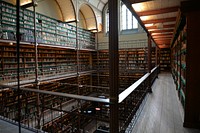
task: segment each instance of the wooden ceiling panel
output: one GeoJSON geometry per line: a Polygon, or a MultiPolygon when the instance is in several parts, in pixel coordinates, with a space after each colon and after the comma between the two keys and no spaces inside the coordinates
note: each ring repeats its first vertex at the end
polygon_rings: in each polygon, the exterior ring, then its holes
{"type": "Polygon", "coordinates": [[[169,32],[173,32],[173,29],[168,29],[164,30],[158,30],[152,31],[149,33],[160,33],[169,32]]]}
{"type": "Polygon", "coordinates": [[[172,38],[173,35],[169,35],[167,36],[153,36],[154,40],[157,39],[170,38],[172,38]]]}
{"type": "Polygon", "coordinates": [[[139,12],[138,13],[139,16],[144,16],[153,15],[166,13],[173,12],[177,12],[179,8],[179,6],[174,6],[176,7],[171,7],[159,9],[147,11],[139,12]]]}
{"type": "Polygon", "coordinates": [[[144,16],[140,16],[140,19],[143,21],[149,20],[160,19],[167,18],[176,17],[178,13],[179,12],[169,12],[171,13],[167,13],[155,15],[144,16]]]}
{"type": "Polygon", "coordinates": [[[144,2],[151,1],[153,0],[130,0],[130,1],[132,4],[144,2]]]}
{"type": "MultiPolygon", "coordinates": [[[[162,29],[163,28],[174,28],[175,24],[171,24],[167,25],[163,25],[162,29]]],[[[146,28],[148,29],[157,29],[159,27],[155,25],[154,26],[150,26],[146,28]]]]}
{"type": "Polygon", "coordinates": [[[142,3],[138,3],[130,5],[130,2],[131,4],[132,0],[122,0],[127,2],[124,3],[129,3],[129,5],[128,7],[132,6],[132,9],[130,9],[135,15],[138,20],[139,24],[140,23],[147,33],[151,35],[153,41],[161,48],[169,47],[172,39],[173,38],[173,34],[175,27],[176,21],[178,16],[178,12],[180,7],[180,2],[184,0],[160,0],[147,1],[142,3]]]}
{"type": "Polygon", "coordinates": [[[176,17],[172,17],[170,18],[164,18],[160,19],[150,20],[143,21],[144,24],[155,23],[162,23],[167,22],[176,21],[176,17]]]}

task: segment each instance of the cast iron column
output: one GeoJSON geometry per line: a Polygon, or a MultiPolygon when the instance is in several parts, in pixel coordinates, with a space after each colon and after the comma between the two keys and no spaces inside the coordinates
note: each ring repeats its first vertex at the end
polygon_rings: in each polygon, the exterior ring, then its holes
{"type": "MultiPolygon", "coordinates": [[[[33,29],[34,36],[34,40],[35,56],[35,79],[36,89],[39,90],[39,84],[40,84],[39,80],[38,71],[38,47],[37,38],[37,34],[36,19],[36,8],[37,4],[35,0],[32,0],[33,7],[34,17],[34,31],[33,29]]],[[[40,129],[40,121],[41,117],[40,104],[40,100],[39,96],[40,97],[39,93],[37,93],[37,123],[38,121],[37,126],[37,128],[40,129]]]]}
{"type": "Polygon", "coordinates": [[[17,48],[16,46],[17,52],[17,75],[18,89],[17,88],[18,96],[18,106],[17,104],[18,108],[18,121],[19,133],[21,133],[21,105],[20,94],[21,96],[20,92],[21,94],[20,87],[20,0],[17,0],[16,7],[16,11],[17,9],[16,14],[17,18],[16,19],[16,28],[17,44],[17,48]]]}
{"type": "Polygon", "coordinates": [[[156,56],[155,63],[156,67],[158,64],[158,46],[156,46],[155,52],[156,56]]]}
{"type": "Polygon", "coordinates": [[[118,103],[118,96],[119,84],[118,80],[119,70],[119,64],[118,45],[118,3],[119,5],[118,0],[110,0],[108,1],[109,11],[109,78],[110,96],[110,103],[111,101],[110,110],[110,132],[113,133],[117,133],[119,132],[119,128],[118,103]]]}
{"type": "MultiPolygon", "coordinates": [[[[158,60],[159,57],[158,52],[159,48],[160,47],[156,46],[156,55],[155,66],[158,66],[159,65],[158,60]]],[[[156,71],[157,71],[157,76],[156,77],[158,78],[159,71],[159,67],[156,71]]]]}
{"type": "MultiPolygon", "coordinates": [[[[151,69],[152,65],[151,60],[151,52],[152,46],[151,37],[148,33],[147,37],[148,35],[148,73],[151,73],[151,69]]],[[[149,76],[149,78],[148,89],[150,93],[152,92],[151,83],[151,76],[149,76]]]]}

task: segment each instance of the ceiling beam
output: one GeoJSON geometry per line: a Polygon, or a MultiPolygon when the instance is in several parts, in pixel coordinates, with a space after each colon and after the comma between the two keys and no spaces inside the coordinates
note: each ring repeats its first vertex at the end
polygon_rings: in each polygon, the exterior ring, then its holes
{"type": "Polygon", "coordinates": [[[156,39],[169,38],[171,39],[172,37],[172,35],[168,36],[154,36],[156,37],[153,36],[154,39],[156,40],[156,39]]]}
{"type": "Polygon", "coordinates": [[[163,40],[156,40],[156,42],[170,42],[171,38],[166,38],[168,39],[163,38],[163,40]]]}
{"type": "Polygon", "coordinates": [[[160,33],[169,32],[173,32],[173,29],[168,29],[164,30],[158,30],[152,31],[149,33],[160,33]]]}
{"type": "Polygon", "coordinates": [[[140,16],[143,16],[154,15],[167,13],[172,12],[177,12],[179,8],[179,6],[175,6],[173,7],[163,8],[154,10],[139,12],[136,13],[140,16]]]}
{"type": "Polygon", "coordinates": [[[154,41],[158,44],[165,44],[170,45],[170,40],[168,41],[154,41]]]}
{"type": "Polygon", "coordinates": [[[144,2],[151,1],[153,0],[129,0],[131,3],[132,4],[144,2]]]}
{"type": "Polygon", "coordinates": [[[160,34],[152,35],[153,38],[159,36],[159,37],[166,36],[170,36],[168,35],[173,36],[173,33],[169,33],[167,34],[160,34]]]}
{"type": "Polygon", "coordinates": [[[158,47],[161,48],[168,48],[171,47],[167,44],[168,45],[158,44],[158,47]]]}
{"type": "MultiPolygon", "coordinates": [[[[175,24],[170,24],[166,25],[163,25],[163,28],[174,28],[175,26],[175,24]]],[[[159,27],[155,25],[156,26],[151,26],[145,28],[149,29],[157,29],[159,27]]]]}
{"type": "Polygon", "coordinates": [[[171,40],[173,38],[169,37],[162,37],[158,38],[154,38],[155,41],[160,41],[167,40],[171,40]]]}
{"type": "Polygon", "coordinates": [[[148,20],[142,22],[145,24],[158,23],[162,23],[167,22],[176,21],[176,17],[171,17],[169,18],[164,18],[160,19],[148,20]]]}

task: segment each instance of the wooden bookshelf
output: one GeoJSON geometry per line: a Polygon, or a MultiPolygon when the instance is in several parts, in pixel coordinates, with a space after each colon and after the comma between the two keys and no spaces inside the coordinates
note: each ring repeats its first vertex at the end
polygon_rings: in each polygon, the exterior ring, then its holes
{"type": "MultiPolygon", "coordinates": [[[[77,49],[95,49],[95,34],[87,30],[78,27],[76,30],[75,26],[71,25],[49,17],[39,13],[36,13],[36,27],[37,41],[38,43],[55,45],[58,46],[77,48],[77,40],[78,38],[79,48],[77,49]],[[76,31],[78,29],[78,36],[76,36],[76,31]]],[[[1,1],[0,2],[1,7],[0,5],[1,19],[0,17],[1,29],[2,29],[0,38],[4,40],[16,40],[16,7],[12,4],[1,1]]],[[[34,24],[34,15],[33,11],[25,9],[21,9],[20,12],[20,29],[21,41],[26,42],[34,42],[34,36],[33,32],[34,24]]]]}
{"type": "MultiPolygon", "coordinates": [[[[75,49],[61,48],[42,46],[38,45],[38,71],[39,78],[43,78],[57,75],[58,74],[65,74],[76,73],[77,71],[77,52],[75,49]]],[[[1,64],[1,73],[0,77],[2,83],[9,82],[16,82],[17,80],[17,73],[16,44],[4,43],[0,43],[1,55],[1,61],[0,66],[1,64]]],[[[35,49],[33,45],[21,44],[20,47],[20,79],[23,80],[30,80],[35,78],[35,49]]],[[[79,55],[79,72],[94,70],[93,67],[94,69],[93,57],[96,58],[96,51],[92,51],[80,50],[79,55]]]]}
{"type": "Polygon", "coordinates": [[[182,124],[186,127],[199,128],[200,126],[200,106],[199,108],[200,98],[199,99],[200,92],[198,86],[199,84],[197,78],[198,80],[200,72],[199,69],[199,64],[198,59],[200,55],[199,52],[199,45],[196,45],[196,42],[199,42],[200,40],[198,36],[199,29],[198,29],[200,21],[199,17],[200,13],[198,6],[198,2],[182,2],[181,5],[181,9],[179,15],[179,19],[177,22],[176,27],[176,31],[174,35],[174,38],[172,42],[172,64],[171,62],[172,69],[172,73],[180,101],[183,106],[184,112],[184,124],[182,124]]]}
{"type": "Polygon", "coordinates": [[[171,55],[170,51],[171,53],[170,49],[169,49],[163,48],[165,49],[161,49],[160,52],[160,70],[163,71],[170,71],[171,67],[170,63],[171,59],[171,55]]]}

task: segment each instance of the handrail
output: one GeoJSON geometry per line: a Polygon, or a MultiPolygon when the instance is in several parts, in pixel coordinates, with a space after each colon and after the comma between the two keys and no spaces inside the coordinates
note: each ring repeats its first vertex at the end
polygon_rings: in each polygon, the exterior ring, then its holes
{"type": "Polygon", "coordinates": [[[141,83],[149,77],[150,73],[145,74],[142,78],[141,78],[138,80],[133,84],[125,90],[119,94],[118,104],[119,103],[120,103],[125,99],[127,98],[125,97],[128,97],[141,83]]]}
{"type": "MultiPolygon", "coordinates": [[[[93,101],[98,102],[105,103],[109,104],[110,103],[110,99],[106,98],[100,98],[88,96],[84,96],[73,94],[58,92],[49,91],[43,90],[32,89],[23,87],[19,88],[24,91],[28,91],[33,92],[45,94],[53,95],[65,97],[76,99],[89,101],[93,101]]],[[[1,85],[1,87],[5,88],[11,88],[15,90],[17,90],[17,87],[13,87],[5,85],[1,85]]],[[[1,91],[1,88],[0,89],[1,91]]]]}
{"type": "MultiPolygon", "coordinates": [[[[53,95],[59,96],[72,98],[75,99],[90,101],[105,103],[109,104],[113,104],[111,103],[110,103],[110,99],[108,98],[100,98],[88,96],[84,96],[73,94],[57,92],[48,91],[44,90],[39,90],[27,88],[21,87],[20,89],[24,91],[29,91],[39,93],[53,95]]],[[[147,73],[142,77],[138,80],[125,90],[118,95],[118,103],[120,103],[125,99],[142,83],[159,67],[157,66],[155,67],[151,70],[151,73],[147,73]]],[[[5,85],[1,85],[1,87],[6,88],[18,89],[16,88],[18,87],[13,87],[5,85]]]]}
{"type": "Polygon", "coordinates": [[[126,100],[126,96],[127,98],[135,89],[149,77],[149,75],[152,75],[150,74],[152,73],[159,67],[157,66],[155,67],[151,70],[151,73],[148,73],[147,73],[142,77],[138,80],[125,90],[119,94],[118,104],[119,103],[121,103],[125,98],[126,100]]]}
{"type": "Polygon", "coordinates": [[[39,90],[26,88],[21,88],[21,90],[34,92],[39,93],[53,95],[65,97],[76,99],[90,101],[105,103],[109,103],[108,104],[110,103],[110,99],[106,98],[100,98],[88,96],[85,96],[72,94],[59,92],[55,92],[43,90],[39,90]]]}

